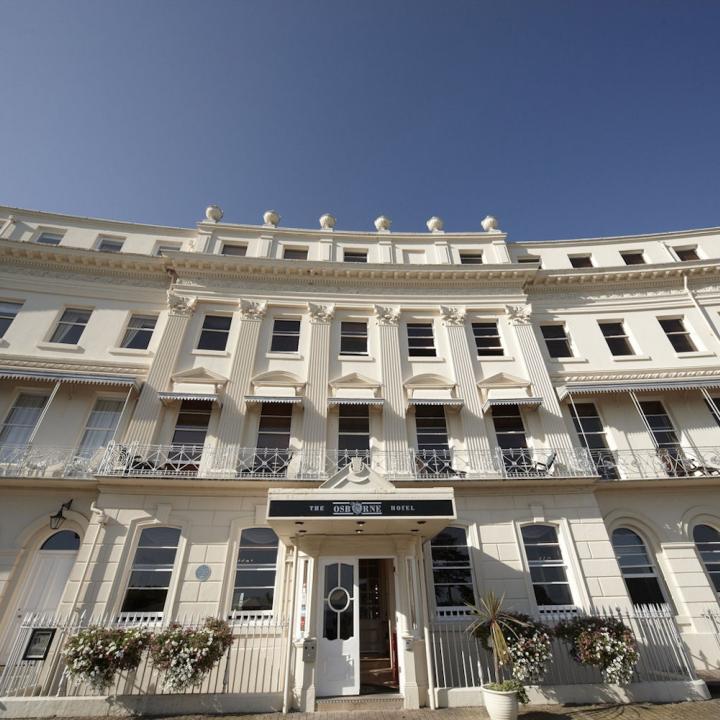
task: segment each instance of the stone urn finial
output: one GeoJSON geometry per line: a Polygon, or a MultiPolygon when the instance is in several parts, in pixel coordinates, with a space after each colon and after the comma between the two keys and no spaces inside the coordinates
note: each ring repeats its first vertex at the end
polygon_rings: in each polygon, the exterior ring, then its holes
{"type": "Polygon", "coordinates": [[[392,222],[388,217],[384,215],[380,215],[375,219],[374,224],[375,227],[378,232],[390,232],[390,229],[392,222]]]}
{"type": "Polygon", "coordinates": [[[281,218],[277,211],[273,210],[267,210],[263,215],[264,226],[277,227],[281,218]]]}
{"type": "Polygon", "coordinates": [[[205,211],[205,216],[207,220],[214,223],[218,223],[223,217],[224,213],[221,207],[213,204],[208,206],[205,211]]]}
{"type": "Polygon", "coordinates": [[[319,218],[319,222],[321,229],[328,230],[333,230],[336,224],[336,218],[332,214],[326,213],[319,218]]]}
{"type": "Polygon", "coordinates": [[[433,216],[427,220],[426,225],[429,231],[433,233],[438,233],[443,232],[444,224],[443,220],[439,217],[433,216]]]}
{"type": "Polygon", "coordinates": [[[498,225],[498,220],[494,216],[488,215],[483,219],[481,224],[484,231],[489,233],[492,232],[499,232],[498,225]]]}

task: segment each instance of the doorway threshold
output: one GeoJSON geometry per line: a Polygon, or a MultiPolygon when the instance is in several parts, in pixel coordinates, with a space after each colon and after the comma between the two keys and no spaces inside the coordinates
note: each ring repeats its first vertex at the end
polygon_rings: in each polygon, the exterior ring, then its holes
{"type": "Polygon", "coordinates": [[[379,693],[348,696],[316,698],[316,711],[320,712],[394,710],[402,710],[404,703],[404,697],[398,692],[379,692],[379,693]]]}

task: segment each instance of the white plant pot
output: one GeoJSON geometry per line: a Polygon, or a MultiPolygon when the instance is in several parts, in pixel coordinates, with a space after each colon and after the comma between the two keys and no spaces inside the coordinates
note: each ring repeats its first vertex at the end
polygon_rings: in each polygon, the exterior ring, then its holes
{"type": "Polygon", "coordinates": [[[482,688],[483,698],[485,708],[491,720],[517,720],[518,716],[518,704],[517,693],[514,691],[499,691],[482,688]]]}

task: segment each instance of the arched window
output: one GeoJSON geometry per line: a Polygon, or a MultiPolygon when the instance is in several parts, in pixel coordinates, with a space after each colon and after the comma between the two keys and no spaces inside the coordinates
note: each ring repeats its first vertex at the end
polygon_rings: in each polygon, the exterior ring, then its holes
{"type": "Polygon", "coordinates": [[[142,530],[135,554],[133,565],[121,612],[128,615],[149,614],[158,618],[162,617],[170,584],[180,537],[180,529],[168,527],[149,527],[142,530]]]}
{"type": "Polygon", "coordinates": [[[232,603],[232,613],[247,612],[271,612],[273,607],[278,549],[278,537],[272,529],[264,527],[246,528],[241,532],[232,603]]]}
{"type": "Polygon", "coordinates": [[[41,550],[58,551],[77,551],[80,546],[80,538],[77,532],[67,530],[63,530],[55,533],[47,538],[40,548],[41,550]]]}
{"type": "Polygon", "coordinates": [[[432,572],[437,612],[440,616],[456,614],[458,610],[466,611],[466,603],[475,604],[475,598],[467,533],[463,527],[447,527],[430,541],[432,565],[432,572]]]}
{"type": "Polygon", "coordinates": [[[527,525],[522,527],[521,532],[537,606],[541,608],[545,607],[573,605],[573,599],[567,575],[567,569],[563,559],[556,528],[550,525],[527,525]]]}
{"type": "Polygon", "coordinates": [[[633,604],[662,604],[666,602],[654,565],[640,536],[629,528],[618,528],[612,532],[612,545],[623,576],[624,581],[633,604]]]}
{"type": "Polygon", "coordinates": [[[720,593],[720,532],[716,529],[707,525],[702,524],[695,526],[693,533],[693,538],[703,563],[717,593],[720,593]]]}

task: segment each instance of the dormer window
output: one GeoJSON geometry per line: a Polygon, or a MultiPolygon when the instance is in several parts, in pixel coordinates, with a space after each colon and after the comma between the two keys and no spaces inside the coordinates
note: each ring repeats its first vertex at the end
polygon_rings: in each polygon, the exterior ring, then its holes
{"type": "Polygon", "coordinates": [[[59,233],[47,232],[42,232],[35,240],[36,243],[55,246],[59,245],[62,239],[63,235],[59,233]]]}
{"type": "Polygon", "coordinates": [[[125,242],[121,239],[105,237],[102,237],[98,240],[97,247],[98,252],[117,253],[121,251],[124,243],[125,242]]]}
{"type": "Polygon", "coordinates": [[[345,250],[343,253],[343,262],[360,263],[367,263],[368,259],[368,254],[366,250],[345,250]]]}
{"type": "Polygon", "coordinates": [[[222,247],[221,254],[229,256],[245,256],[247,252],[247,246],[243,244],[224,243],[222,247]]]}
{"type": "Polygon", "coordinates": [[[625,251],[620,253],[621,257],[626,265],[639,265],[646,264],[644,254],[642,250],[633,250],[631,251],[625,251]]]}
{"type": "Polygon", "coordinates": [[[461,264],[483,264],[483,253],[480,251],[461,251],[460,254],[460,260],[461,264]]]}
{"type": "Polygon", "coordinates": [[[685,262],[696,261],[700,259],[696,247],[687,247],[683,248],[673,248],[676,255],[681,262],[685,262]]]}
{"type": "Polygon", "coordinates": [[[308,260],[308,248],[290,248],[286,247],[283,251],[283,259],[294,260],[308,260]]]}
{"type": "Polygon", "coordinates": [[[594,266],[593,264],[591,255],[587,254],[588,255],[573,255],[569,256],[569,260],[572,267],[577,269],[584,268],[590,268],[594,266]]]}

